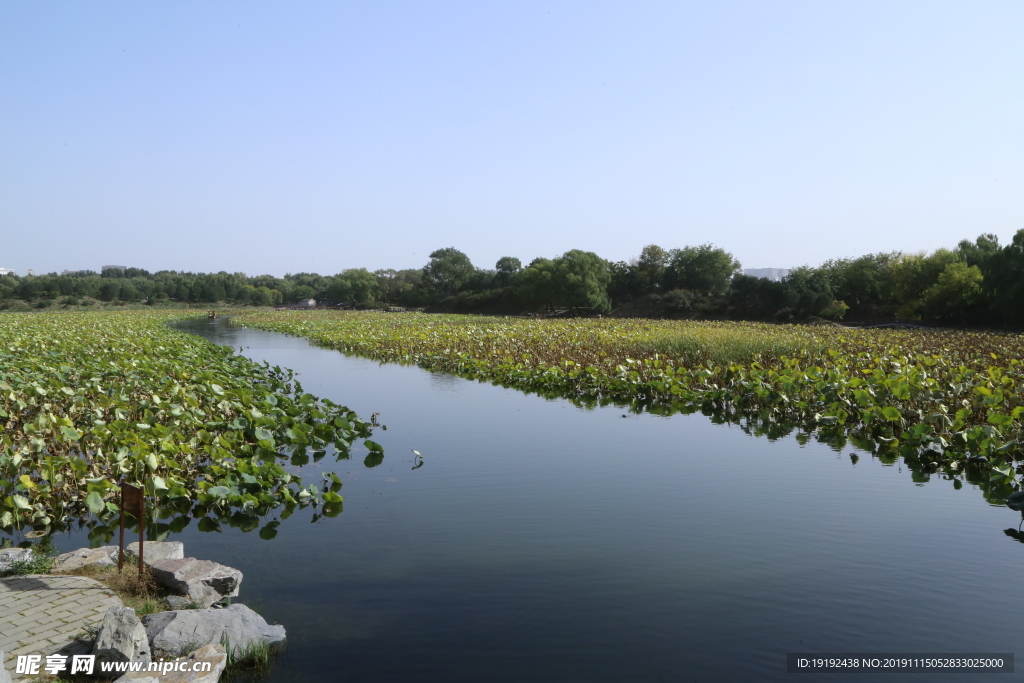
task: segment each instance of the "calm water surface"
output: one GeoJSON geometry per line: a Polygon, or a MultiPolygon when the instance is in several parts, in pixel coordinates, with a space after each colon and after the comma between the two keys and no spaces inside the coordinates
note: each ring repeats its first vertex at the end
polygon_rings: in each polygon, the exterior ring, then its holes
{"type": "MultiPolygon", "coordinates": [[[[579,409],[571,404],[405,366],[385,365],[314,347],[300,339],[201,321],[188,328],[252,358],[295,369],[306,391],[344,404],[388,426],[372,437],[386,448],[383,465],[367,469],[362,446],[347,460],[299,468],[308,482],[333,469],[344,479],[344,513],[312,524],[307,510],[284,521],[273,541],[227,528],[221,533],[199,533],[193,524],[178,536],[189,554],[237,567],[245,574],[240,598],[288,629],[289,644],[269,676],[269,681],[786,681],[786,652],[1013,652],[1021,639],[1023,546],[1002,533],[1020,522],[1020,514],[987,504],[979,492],[935,477],[925,485],[912,484],[909,472],[862,454],[858,463],[822,444],[756,438],[698,415],[665,417],[625,414],[622,408],[579,409]],[[413,449],[422,453],[424,465],[415,470],[413,449]]],[[[875,675],[870,680],[973,681],[973,674],[875,675]]],[[[62,550],[81,546],[82,535],[58,538],[62,550]]],[[[814,680],[850,681],[851,674],[810,676],[814,680]]]]}

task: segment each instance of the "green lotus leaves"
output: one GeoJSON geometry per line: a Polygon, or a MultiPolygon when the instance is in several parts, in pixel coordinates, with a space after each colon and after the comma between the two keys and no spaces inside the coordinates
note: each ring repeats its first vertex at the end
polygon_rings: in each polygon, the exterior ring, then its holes
{"type": "Polygon", "coordinates": [[[251,312],[231,319],[231,323],[305,337],[322,346],[382,361],[407,363],[552,397],[565,397],[583,406],[617,404],[661,414],[703,412],[715,421],[739,424],[752,432],[781,436],[801,429],[804,442],[812,435],[834,444],[848,438],[888,463],[903,455],[912,469],[945,470],[958,481],[970,456],[983,456],[989,476],[975,481],[993,496],[1019,485],[1014,472],[1024,459],[1024,339],[1021,335],[947,330],[891,330],[750,323],[621,319],[537,319],[344,311],[251,312]]]}
{"type": "Polygon", "coordinates": [[[998,426],[1003,426],[1010,425],[1014,422],[1014,418],[1010,415],[998,413],[990,413],[987,419],[989,423],[998,426]]]}
{"type": "Polygon", "coordinates": [[[68,426],[62,426],[60,429],[61,432],[66,439],[73,441],[77,441],[82,437],[82,433],[68,426]]]}
{"type": "Polygon", "coordinates": [[[881,413],[883,417],[887,420],[892,421],[897,421],[901,419],[901,415],[899,410],[896,407],[886,406],[881,409],[881,413]]]}
{"type": "Polygon", "coordinates": [[[101,495],[95,491],[88,492],[86,499],[86,504],[89,510],[94,514],[98,514],[105,510],[105,504],[101,495]]]}
{"type": "Polygon", "coordinates": [[[4,314],[0,328],[0,532],[28,527],[61,529],[78,520],[90,525],[89,539],[102,544],[113,535],[121,480],[146,487],[147,505],[161,513],[166,534],[196,517],[205,531],[219,530],[222,523],[246,529],[278,509],[324,504],[316,487],[304,489],[300,478],[281,467],[291,455],[310,449],[319,456],[347,457],[348,446],[370,436],[371,426],[346,408],[304,393],[289,371],[258,364],[200,338],[168,327],[168,322],[195,314],[187,312],[127,312],[4,314]]]}

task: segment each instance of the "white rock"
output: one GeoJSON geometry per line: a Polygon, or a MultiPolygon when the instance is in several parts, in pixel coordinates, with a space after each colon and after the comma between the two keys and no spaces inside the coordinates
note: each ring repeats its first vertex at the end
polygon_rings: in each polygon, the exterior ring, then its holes
{"type": "Polygon", "coordinates": [[[186,597],[174,595],[166,596],[166,600],[172,610],[190,609],[194,604],[192,600],[186,597]]]}
{"type": "Polygon", "coordinates": [[[150,565],[153,576],[161,584],[183,595],[202,607],[208,607],[224,598],[238,595],[239,586],[244,576],[239,570],[210,561],[192,558],[158,560],[150,565]]]}
{"type": "Polygon", "coordinates": [[[284,626],[270,625],[258,614],[243,604],[234,604],[224,609],[199,609],[162,612],[146,616],[142,619],[153,650],[174,654],[191,645],[221,643],[224,638],[233,650],[263,641],[275,649],[284,643],[286,636],[284,626]]]}
{"type": "MultiPolygon", "coordinates": [[[[143,560],[146,565],[151,565],[158,561],[166,559],[184,559],[184,548],[183,543],[174,541],[166,542],[153,542],[145,542],[143,550],[143,560]]],[[[134,542],[126,545],[126,552],[131,553],[137,557],[139,548],[138,542],[134,542]]]]}
{"type": "Polygon", "coordinates": [[[185,657],[154,663],[163,665],[167,673],[161,673],[154,671],[145,671],[128,673],[117,679],[114,683],[217,683],[226,665],[226,653],[224,647],[219,644],[203,646],[185,657]],[[210,671],[193,671],[194,665],[210,663],[210,671]],[[180,670],[172,670],[168,665],[175,662],[180,670]]]}
{"type": "Polygon", "coordinates": [[[91,653],[96,655],[96,665],[98,671],[101,662],[141,662],[145,665],[151,661],[150,646],[145,628],[136,615],[134,609],[127,607],[111,607],[105,615],[91,653]]]}
{"type": "MultiPolygon", "coordinates": [[[[11,683],[11,677],[9,673],[4,666],[4,652],[0,649],[0,683],[11,683]]],[[[13,666],[13,660],[12,663],[13,666]]]]}
{"type": "Polygon", "coordinates": [[[0,571],[6,570],[13,564],[17,562],[27,561],[32,558],[33,551],[29,548],[11,548],[0,550],[0,571]]]}
{"type": "Polygon", "coordinates": [[[72,571],[90,565],[110,566],[117,563],[118,546],[105,546],[97,548],[83,548],[59,555],[55,560],[51,568],[51,572],[72,571]]]}

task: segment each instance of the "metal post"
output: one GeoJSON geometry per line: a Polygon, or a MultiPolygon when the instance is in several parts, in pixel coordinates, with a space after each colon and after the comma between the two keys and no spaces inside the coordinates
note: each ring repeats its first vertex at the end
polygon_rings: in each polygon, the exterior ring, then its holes
{"type": "Polygon", "coordinates": [[[120,533],[119,548],[118,571],[119,575],[122,570],[124,558],[124,542],[125,520],[124,496],[122,491],[122,495],[120,501],[120,533]]]}
{"type": "Polygon", "coordinates": [[[139,562],[138,566],[139,576],[143,577],[144,557],[144,545],[145,527],[144,504],[144,500],[140,490],[138,514],[139,524],[139,562]]]}
{"type": "Polygon", "coordinates": [[[145,530],[144,504],[143,489],[123,482],[121,488],[121,553],[119,561],[119,572],[123,563],[124,547],[123,535],[124,531],[124,514],[126,510],[131,513],[137,518],[139,525],[139,574],[142,575],[143,571],[144,540],[145,530]]]}

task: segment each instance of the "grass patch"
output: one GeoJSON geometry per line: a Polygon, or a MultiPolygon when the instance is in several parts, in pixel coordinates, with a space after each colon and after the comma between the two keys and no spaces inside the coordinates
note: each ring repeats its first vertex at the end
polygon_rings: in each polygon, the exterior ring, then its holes
{"type": "Polygon", "coordinates": [[[122,572],[118,573],[116,566],[88,565],[62,574],[82,576],[94,579],[114,591],[126,607],[131,607],[140,616],[171,610],[165,598],[174,594],[157,583],[147,568],[140,576],[136,564],[127,558],[131,556],[126,553],[126,561],[122,572]]]}
{"type": "Polygon", "coordinates": [[[84,630],[75,636],[76,640],[85,643],[94,643],[97,637],[100,629],[100,623],[87,625],[82,629],[84,630]]]}
{"type": "Polygon", "coordinates": [[[176,657],[185,657],[202,647],[204,647],[202,643],[190,641],[183,645],[177,653],[176,657]]]}
{"type": "Polygon", "coordinates": [[[221,638],[221,644],[224,648],[227,655],[226,665],[224,675],[227,680],[232,680],[240,676],[245,676],[247,680],[252,680],[254,675],[257,680],[263,678],[270,669],[271,661],[275,651],[266,641],[251,641],[243,646],[233,647],[226,635],[221,638]]]}
{"type": "Polygon", "coordinates": [[[823,351],[825,343],[801,328],[777,328],[766,334],[764,327],[748,327],[719,325],[677,324],[661,328],[656,328],[651,331],[645,356],[657,355],[662,357],[675,359],[688,367],[705,363],[724,364],[750,361],[755,358],[762,362],[773,362],[781,358],[823,351]]]}
{"type": "Polygon", "coordinates": [[[40,553],[36,550],[28,560],[22,560],[16,561],[7,566],[4,570],[0,570],[0,577],[6,577],[48,573],[54,562],[54,556],[40,553]]]}

